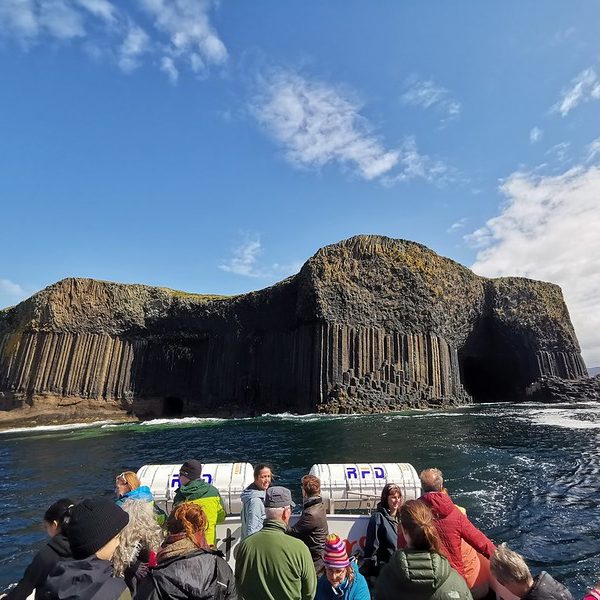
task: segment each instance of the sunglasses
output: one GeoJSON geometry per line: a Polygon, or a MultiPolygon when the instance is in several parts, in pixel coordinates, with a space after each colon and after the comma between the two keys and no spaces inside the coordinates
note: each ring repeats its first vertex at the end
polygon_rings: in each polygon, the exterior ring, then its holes
{"type": "Polygon", "coordinates": [[[116,479],[119,480],[119,479],[122,480],[123,483],[127,485],[127,481],[126,476],[124,471],[123,473],[119,474],[116,479]]]}

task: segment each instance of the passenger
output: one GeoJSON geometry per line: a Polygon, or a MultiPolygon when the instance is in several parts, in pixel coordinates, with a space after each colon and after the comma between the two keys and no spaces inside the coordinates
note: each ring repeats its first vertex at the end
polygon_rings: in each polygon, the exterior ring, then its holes
{"type": "Polygon", "coordinates": [[[301,480],[303,500],[303,507],[301,515],[294,525],[288,529],[288,533],[304,542],[310,551],[317,576],[321,574],[324,568],[323,559],[323,554],[328,533],[328,526],[325,507],[320,494],[320,481],[318,477],[311,475],[305,475],[301,480]]]}
{"type": "Polygon", "coordinates": [[[140,481],[135,472],[131,471],[124,471],[115,478],[115,491],[117,495],[116,504],[122,507],[123,503],[129,500],[142,500],[151,504],[154,512],[154,517],[159,525],[164,525],[167,516],[166,513],[155,504],[153,495],[151,489],[147,486],[142,486],[140,481]]]}
{"type": "MultiPolygon", "coordinates": [[[[489,591],[489,575],[487,565],[483,572],[482,567],[477,551],[463,539],[461,542],[461,553],[464,570],[464,576],[468,586],[471,591],[474,598],[476,599],[485,597],[489,591]]],[[[448,495],[448,491],[444,486],[443,474],[439,469],[431,468],[422,471],[420,475],[421,484],[423,492],[441,492],[448,495]]],[[[466,516],[466,509],[460,506],[456,505],[461,512],[466,516]]]]}
{"type": "Polygon", "coordinates": [[[543,571],[537,577],[533,578],[527,565],[521,555],[511,550],[504,543],[499,545],[495,553],[490,560],[490,569],[492,574],[500,584],[504,586],[510,592],[522,600],[573,600],[573,597],[567,588],[551,577],[547,572],[543,571]]]}
{"type": "Polygon", "coordinates": [[[265,464],[258,464],[254,470],[254,482],[247,487],[241,494],[241,501],[242,505],[241,514],[241,540],[258,531],[262,528],[265,517],[265,510],[264,506],[265,492],[270,486],[272,482],[272,470],[270,466],[265,464]]]}
{"type": "Polygon", "coordinates": [[[168,536],[163,543],[157,557],[158,565],[150,571],[149,576],[141,580],[135,598],[137,600],[187,599],[192,600],[225,599],[234,600],[238,598],[232,571],[220,552],[209,549],[205,536],[205,532],[208,524],[207,518],[199,503],[185,502],[178,505],[168,518],[167,523],[168,536]]]}
{"type": "Polygon", "coordinates": [[[156,567],[156,556],[164,538],[163,531],[156,521],[152,507],[148,502],[137,500],[127,500],[120,506],[129,516],[129,522],[121,533],[119,546],[115,552],[113,559],[114,574],[118,577],[123,577],[133,596],[140,580],[148,574],[148,567],[156,567]]]}
{"type": "Polygon", "coordinates": [[[266,517],[262,530],[245,538],[239,545],[236,558],[235,573],[237,586],[242,598],[246,600],[313,600],[316,589],[316,575],[310,552],[303,542],[285,534],[290,517],[293,503],[290,491],[286,488],[274,485],[265,492],[265,507],[266,517]]]}
{"type": "Polygon", "coordinates": [[[39,589],[44,583],[48,575],[57,563],[72,556],[68,540],[65,535],[63,529],[64,522],[74,504],[70,499],[60,499],[49,507],[44,515],[43,521],[46,532],[51,539],[34,557],[32,561],[25,571],[22,580],[2,598],[6,600],[25,600],[35,590],[39,589]]]}
{"type": "Polygon", "coordinates": [[[380,501],[377,506],[376,510],[371,516],[368,524],[364,552],[364,560],[360,570],[365,577],[377,577],[384,564],[388,563],[392,555],[398,548],[398,539],[403,535],[399,531],[399,509],[402,504],[402,493],[400,487],[393,483],[388,483],[383,488],[380,501]]]}
{"type": "Polygon", "coordinates": [[[355,562],[350,560],[347,553],[345,543],[336,535],[332,534],[327,537],[324,552],[324,558],[325,572],[318,580],[315,600],[333,600],[337,599],[352,600],[370,600],[371,596],[365,578],[359,572],[355,562]]]}
{"type": "Polygon", "coordinates": [[[218,490],[212,485],[206,482],[201,478],[202,472],[202,464],[196,460],[188,460],[181,467],[179,473],[181,486],[176,492],[174,499],[173,509],[183,502],[192,502],[201,506],[206,516],[207,522],[206,539],[210,547],[214,547],[216,539],[216,524],[225,521],[225,510],[218,490]]]}
{"type": "Polygon", "coordinates": [[[461,576],[465,577],[465,567],[463,561],[460,541],[464,540],[478,552],[488,558],[492,556],[496,549],[492,541],[473,525],[466,515],[462,513],[452,501],[448,494],[437,490],[443,488],[443,473],[438,469],[426,469],[421,474],[421,481],[424,494],[421,498],[431,509],[434,516],[436,528],[439,534],[443,553],[448,559],[453,568],[457,570],[461,576]]]}
{"type": "Polygon", "coordinates": [[[375,585],[375,600],[393,600],[407,598],[422,600],[471,600],[472,596],[464,580],[442,554],[442,548],[431,510],[425,503],[419,500],[411,500],[404,503],[400,511],[400,523],[407,546],[406,549],[395,552],[388,564],[383,567],[375,585]]]}
{"type": "Polygon", "coordinates": [[[600,582],[596,583],[596,587],[588,591],[584,597],[583,600],[600,600],[600,582]]]}
{"type": "Polygon", "coordinates": [[[66,529],[66,534],[72,551],[73,559],[58,562],[48,577],[39,597],[45,600],[73,599],[84,600],[130,600],[131,596],[124,579],[113,577],[113,568],[111,560],[119,543],[119,535],[130,519],[127,513],[109,499],[85,499],[72,509],[66,529]]]}

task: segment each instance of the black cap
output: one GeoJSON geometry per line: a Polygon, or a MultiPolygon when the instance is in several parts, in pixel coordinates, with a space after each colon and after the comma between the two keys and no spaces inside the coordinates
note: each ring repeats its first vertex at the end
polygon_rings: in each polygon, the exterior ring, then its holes
{"type": "Polygon", "coordinates": [[[179,471],[180,475],[187,477],[191,480],[195,480],[201,477],[202,471],[202,464],[200,461],[192,459],[184,462],[179,471]]]}
{"type": "Polygon", "coordinates": [[[291,491],[287,488],[280,486],[272,486],[266,490],[264,505],[267,508],[278,508],[290,506],[293,507],[295,504],[292,499],[291,491]]]}
{"type": "Polygon", "coordinates": [[[73,508],[66,528],[66,533],[74,559],[82,559],[94,554],[122,531],[129,521],[129,515],[111,500],[102,498],[98,499],[85,499],[73,508]]]}

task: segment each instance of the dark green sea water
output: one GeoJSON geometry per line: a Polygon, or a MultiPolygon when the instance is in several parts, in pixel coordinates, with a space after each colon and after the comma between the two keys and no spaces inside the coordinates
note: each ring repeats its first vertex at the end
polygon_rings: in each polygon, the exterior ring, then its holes
{"type": "Polygon", "coordinates": [[[535,575],[543,567],[579,596],[600,577],[600,405],[591,403],[574,405],[489,405],[449,411],[414,412],[391,415],[330,417],[281,415],[238,420],[189,420],[157,421],[141,424],[68,427],[55,431],[41,429],[0,433],[0,589],[19,578],[34,553],[45,540],[40,523],[44,510],[56,499],[67,496],[77,500],[87,496],[111,495],[115,475],[126,469],[137,470],[142,464],[175,463],[194,457],[206,462],[272,461],[283,485],[289,485],[300,499],[298,480],[315,463],[360,462],[410,462],[418,470],[435,465],[444,471],[453,500],[467,508],[470,518],[496,542],[506,541],[526,557],[535,575]]]}

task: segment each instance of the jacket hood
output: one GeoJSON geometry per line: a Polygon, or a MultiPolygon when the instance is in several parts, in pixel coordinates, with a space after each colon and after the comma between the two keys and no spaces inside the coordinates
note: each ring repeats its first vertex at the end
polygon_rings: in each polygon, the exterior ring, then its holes
{"type": "Polygon", "coordinates": [[[111,562],[93,556],[83,560],[69,560],[58,562],[46,580],[41,597],[62,600],[103,600],[111,598],[117,599],[126,588],[124,580],[112,577],[113,571],[111,562]]]}
{"type": "Polygon", "coordinates": [[[264,504],[265,496],[266,492],[263,490],[259,490],[251,487],[247,487],[247,488],[243,490],[240,496],[242,504],[245,504],[254,498],[259,498],[264,504]]]}
{"type": "Polygon", "coordinates": [[[450,496],[442,492],[428,492],[420,498],[427,504],[428,504],[434,514],[434,517],[443,519],[449,515],[456,508],[450,496]]]}
{"type": "Polygon", "coordinates": [[[154,501],[153,494],[148,486],[140,486],[140,487],[129,492],[120,497],[117,503],[120,505],[129,500],[140,500],[148,502],[154,501]]]}
{"type": "Polygon", "coordinates": [[[432,593],[439,588],[450,575],[451,569],[449,562],[443,557],[434,552],[407,549],[395,553],[390,561],[389,565],[395,572],[398,578],[402,583],[402,589],[406,590],[408,598],[412,589],[419,598],[428,592],[432,593]]]}
{"type": "Polygon", "coordinates": [[[198,499],[208,494],[209,495],[210,488],[211,486],[202,479],[198,479],[190,482],[186,485],[179,488],[178,492],[181,497],[185,500],[190,499],[198,499]]]}
{"type": "Polygon", "coordinates": [[[58,555],[63,558],[70,558],[72,555],[69,543],[67,537],[62,533],[58,533],[48,542],[48,546],[58,555]]]}

